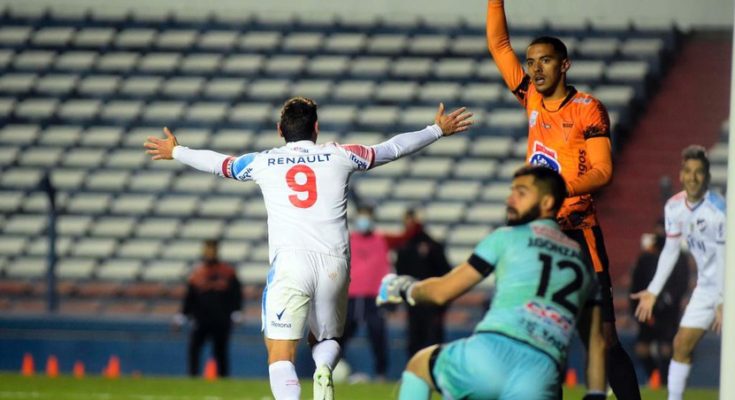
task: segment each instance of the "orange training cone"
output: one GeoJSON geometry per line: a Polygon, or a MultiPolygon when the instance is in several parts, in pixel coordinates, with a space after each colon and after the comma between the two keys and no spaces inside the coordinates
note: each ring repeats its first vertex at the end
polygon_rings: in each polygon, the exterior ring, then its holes
{"type": "Polygon", "coordinates": [[[654,369],[651,375],[649,380],[648,385],[652,390],[656,390],[660,388],[661,386],[661,375],[659,370],[658,369],[654,369]]]}
{"type": "Polygon", "coordinates": [[[570,367],[567,371],[565,379],[565,385],[570,388],[576,387],[577,383],[577,374],[575,369],[570,367]]]}
{"type": "Polygon", "coordinates": [[[73,376],[76,378],[83,378],[85,374],[85,367],[82,361],[76,361],[73,367],[73,376]]]}
{"type": "Polygon", "coordinates": [[[112,355],[109,359],[108,364],[104,372],[105,377],[113,379],[120,377],[120,361],[117,355],[112,355]]]}
{"type": "Polygon", "coordinates": [[[23,356],[22,362],[21,373],[24,376],[30,376],[34,375],[34,361],[32,355],[29,353],[25,353],[23,356]]]}
{"type": "Polygon", "coordinates": [[[204,374],[204,378],[207,380],[212,381],[217,379],[217,365],[214,359],[210,358],[206,363],[205,365],[204,374]]]}
{"type": "Polygon", "coordinates": [[[50,355],[47,360],[46,367],[46,372],[47,376],[52,377],[52,378],[57,377],[59,372],[58,361],[57,357],[54,355],[50,355]]]}

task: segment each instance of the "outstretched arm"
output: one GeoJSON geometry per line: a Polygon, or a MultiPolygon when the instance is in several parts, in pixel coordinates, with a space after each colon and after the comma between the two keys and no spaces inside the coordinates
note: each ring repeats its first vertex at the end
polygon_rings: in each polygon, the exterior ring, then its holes
{"type": "Polygon", "coordinates": [[[443,305],[455,299],[465,293],[480,282],[485,278],[476,268],[465,262],[441,277],[429,278],[414,284],[408,292],[408,296],[413,299],[416,303],[428,303],[432,304],[443,305]]]}
{"type": "Polygon", "coordinates": [[[473,114],[467,112],[465,107],[460,108],[447,115],[444,114],[444,106],[442,102],[439,106],[435,119],[435,124],[427,127],[420,131],[399,134],[384,142],[371,146],[375,156],[373,167],[388,163],[406,155],[411,154],[425,147],[434,142],[443,136],[450,136],[456,133],[466,131],[472,125],[473,121],[469,119],[473,114]]]}
{"type": "Polygon", "coordinates": [[[378,306],[385,304],[398,304],[404,301],[412,306],[419,304],[427,304],[444,305],[465,293],[485,278],[475,267],[465,262],[443,276],[430,278],[420,281],[408,275],[387,274],[382,280],[376,302],[378,306]]]}
{"type": "Polygon", "coordinates": [[[644,322],[651,318],[656,300],[671,273],[680,253],[679,241],[679,237],[668,237],[659,257],[656,272],[647,289],[630,295],[633,300],[640,300],[636,309],[635,314],[639,321],[644,322]]]}
{"type": "Polygon", "coordinates": [[[195,150],[179,145],[175,137],[167,127],[164,128],[165,139],[149,136],[143,146],[148,149],[146,153],[152,155],[152,160],[168,160],[175,159],[180,162],[201,171],[211,173],[220,176],[226,176],[224,170],[227,160],[232,157],[209,150],[195,150]]]}
{"type": "Polygon", "coordinates": [[[514,52],[511,46],[504,9],[504,4],[503,0],[488,0],[487,16],[486,23],[486,32],[488,48],[508,88],[515,93],[518,90],[526,75],[520,62],[514,52]]]}

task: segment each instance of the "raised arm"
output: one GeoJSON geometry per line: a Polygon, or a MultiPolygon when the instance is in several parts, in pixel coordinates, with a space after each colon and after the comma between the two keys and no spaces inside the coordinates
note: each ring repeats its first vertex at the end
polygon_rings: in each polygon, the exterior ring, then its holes
{"type": "Polygon", "coordinates": [[[424,130],[399,134],[384,142],[371,146],[375,156],[373,167],[382,165],[395,160],[406,155],[411,154],[425,147],[434,142],[443,136],[450,136],[456,133],[466,131],[472,125],[473,121],[469,119],[473,114],[467,112],[465,107],[459,108],[449,114],[444,114],[444,106],[441,102],[436,115],[434,125],[427,126],[424,130]]]}
{"type": "Polygon", "coordinates": [[[506,84],[511,91],[516,92],[523,81],[526,75],[518,58],[515,54],[511,46],[504,9],[504,0],[488,0],[486,24],[486,32],[488,48],[506,84]]]}

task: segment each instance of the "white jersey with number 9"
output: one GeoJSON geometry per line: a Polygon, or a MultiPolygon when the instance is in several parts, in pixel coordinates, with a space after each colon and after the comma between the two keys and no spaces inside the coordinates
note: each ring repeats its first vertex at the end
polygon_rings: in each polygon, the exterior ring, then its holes
{"type": "Polygon", "coordinates": [[[349,248],[346,214],[348,183],[350,175],[357,170],[366,170],[373,165],[375,153],[371,147],[359,145],[317,144],[310,141],[289,142],[285,146],[258,153],[251,153],[236,158],[232,157],[226,159],[223,164],[223,175],[242,181],[253,180],[260,186],[267,211],[270,262],[280,250],[301,249],[337,256],[347,256],[349,248]]]}

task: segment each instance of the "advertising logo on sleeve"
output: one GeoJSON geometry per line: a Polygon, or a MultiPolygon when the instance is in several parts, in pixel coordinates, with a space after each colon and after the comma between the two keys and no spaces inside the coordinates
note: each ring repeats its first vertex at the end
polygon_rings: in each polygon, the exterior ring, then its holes
{"type": "Polygon", "coordinates": [[[557,152],[537,141],[535,141],[533,147],[533,151],[528,161],[531,165],[549,168],[561,174],[561,165],[557,158],[557,152]]]}

